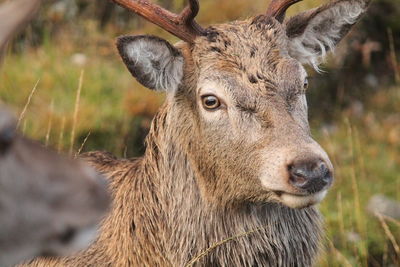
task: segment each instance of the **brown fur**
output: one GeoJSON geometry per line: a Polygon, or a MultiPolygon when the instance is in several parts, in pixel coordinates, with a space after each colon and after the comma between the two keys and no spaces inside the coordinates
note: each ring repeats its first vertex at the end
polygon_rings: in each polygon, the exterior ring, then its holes
{"type": "Polygon", "coordinates": [[[321,228],[319,215],[314,207],[296,210],[272,203],[258,204],[245,203],[228,207],[211,207],[207,201],[202,200],[193,170],[186,155],[177,146],[177,141],[168,137],[169,127],[163,128],[163,124],[168,125],[168,118],[164,108],[155,119],[147,141],[148,147],[144,158],[129,161],[116,159],[107,154],[95,152],[85,156],[93,165],[110,178],[110,187],[113,193],[114,201],[112,212],[103,223],[100,237],[89,250],[78,255],[61,261],[49,259],[42,259],[33,262],[31,266],[183,266],[205,249],[217,242],[240,233],[260,228],[260,231],[224,244],[195,264],[202,266],[310,266],[318,249],[321,228]],[[283,222],[280,218],[286,218],[283,222]]]}
{"type": "MultiPolygon", "coordinates": [[[[195,92],[183,88],[174,100],[166,103],[154,120],[147,141],[147,149],[144,157],[136,160],[119,160],[106,153],[90,153],[84,157],[100,171],[110,178],[110,186],[114,196],[114,205],[112,212],[103,224],[100,238],[89,250],[78,255],[61,261],[66,266],[183,266],[214,243],[238,234],[260,228],[257,232],[222,245],[195,264],[201,266],[311,266],[317,253],[321,230],[320,216],[314,207],[297,210],[288,208],[276,203],[269,203],[271,193],[262,189],[254,174],[258,164],[247,159],[257,146],[263,146],[271,141],[264,140],[254,145],[236,147],[229,143],[220,145],[231,147],[224,152],[208,150],[204,141],[210,141],[212,135],[230,134],[222,131],[200,132],[202,122],[193,117],[198,112],[193,106],[195,92]],[[185,113],[180,110],[192,110],[185,113]],[[248,166],[248,170],[244,169],[243,165],[248,166]]],[[[267,87],[276,82],[273,73],[269,74],[269,69],[259,75],[255,72],[260,64],[276,65],[282,56],[278,49],[272,46],[270,50],[257,52],[252,60],[244,61],[239,55],[253,51],[248,44],[239,42],[251,35],[253,39],[267,46],[276,39],[276,32],[271,32],[270,39],[255,25],[249,27],[255,32],[248,32],[249,21],[225,26],[237,29],[237,36],[224,37],[222,32],[232,32],[231,29],[217,29],[221,33],[217,40],[199,39],[199,44],[190,53],[187,46],[182,47],[182,54],[197,53],[193,58],[203,59],[193,64],[206,68],[200,64],[208,63],[210,68],[223,68],[228,72],[246,76],[245,84],[252,84],[246,77],[253,74],[260,80],[258,87],[248,87],[257,97],[268,99],[274,97],[274,88],[267,87]],[[219,48],[213,53],[201,49],[211,45],[219,48]],[[230,46],[225,47],[225,41],[230,41],[230,46]],[[273,58],[270,53],[276,53],[273,58]]],[[[33,262],[32,266],[60,266],[59,260],[40,260],[33,262]]],[[[188,67],[185,85],[193,85],[195,74],[188,67]]],[[[250,93],[241,90],[235,93],[244,97],[250,93]]],[[[264,107],[255,102],[255,107],[264,107]]],[[[248,137],[244,132],[243,141],[248,137]]],[[[219,142],[226,142],[220,137],[219,142]]]]}
{"type": "MultiPolygon", "coordinates": [[[[315,262],[322,233],[321,218],[315,206],[323,197],[314,195],[308,196],[291,184],[288,168],[293,161],[317,159],[324,162],[332,172],[332,166],[326,154],[310,135],[304,84],[306,73],[299,61],[290,55],[290,40],[285,25],[265,15],[242,21],[209,27],[205,36],[199,37],[191,44],[181,42],[173,48],[160,38],[143,36],[121,38],[117,45],[127,67],[140,82],[151,88],[167,91],[167,100],[154,119],[146,142],[147,148],[144,157],[131,160],[119,160],[108,154],[97,152],[90,153],[85,158],[109,178],[114,200],[112,212],[103,222],[100,236],[90,249],[70,258],[60,259],[41,258],[32,262],[30,266],[184,266],[218,241],[246,232],[254,232],[222,244],[196,260],[195,266],[311,266],[315,262]],[[208,110],[202,106],[202,95],[215,95],[223,102],[217,110],[208,110]],[[181,82],[179,69],[181,60],[185,63],[181,82]],[[165,84],[172,85],[173,89],[165,88],[165,84]]],[[[310,19],[311,27],[302,29],[311,36],[315,33],[316,45],[333,42],[329,39],[318,39],[321,32],[314,31],[315,20],[310,19]]],[[[335,1],[345,6],[317,18],[324,22],[339,10],[344,13],[354,2],[361,3],[355,1],[335,1]]],[[[304,48],[300,40],[297,44],[304,58],[313,56],[315,51],[304,48]]],[[[358,17],[365,6],[360,4],[357,10],[358,17]]],[[[329,37],[338,38],[335,28],[329,37]]],[[[338,27],[348,27],[341,22],[338,27]]]]}

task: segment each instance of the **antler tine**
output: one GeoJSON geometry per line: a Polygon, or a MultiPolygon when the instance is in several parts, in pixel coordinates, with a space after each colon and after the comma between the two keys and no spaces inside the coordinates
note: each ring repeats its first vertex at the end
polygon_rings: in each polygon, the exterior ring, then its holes
{"type": "Polygon", "coordinates": [[[267,10],[266,15],[272,17],[276,18],[279,22],[283,22],[283,21],[285,17],[286,10],[292,5],[303,0],[271,0],[270,4],[267,10]]]}
{"type": "Polygon", "coordinates": [[[186,23],[194,20],[197,15],[199,12],[200,8],[198,0],[189,0],[189,5],[185,7],[186,8],[182,11],[181,16],[185,22],[186,23]]]}
{"type": "Polygon", "coordinates": [[[198,15],[200,8],[199,1],[197,0],[189,0],[189,5],[182,11],[181,16],[183,20],[183,24],[184,23],[197,35],[203,35],[205,34],[205,30],[195,21],[195,17],[198,15]]]}
{"type": "Polygon", "coordinates": [[[199,11],[199,4],[198,0],[189,0],[189,5],[178,15],[171,12],[161,7],[146,0],[113,0],[114,2],[123,7],[138,14],[153,23],[157,25],[181,39],[190,43],[193,43],[196,37],[204,34],[204,29],[198,24],[194,20],[199,11]]]}

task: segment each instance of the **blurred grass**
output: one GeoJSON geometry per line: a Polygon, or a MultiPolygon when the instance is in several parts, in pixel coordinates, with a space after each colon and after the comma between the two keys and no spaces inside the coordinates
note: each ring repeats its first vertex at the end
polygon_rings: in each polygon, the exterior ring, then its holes
{"type": "MultiPolygon", "coordinates": [[[[17,115],[21,113],[34,86],[39,81],[20,127],[25,134],[66,152],[70,149],[72,137],[75,152],[84,144],[83,151],[96,150],[107,150],[119,156],[137,156],[143,152],[143,139],[152,117],[163,100],[164,96],[143,88],[132,78],[121,62],[113,45],[116,30],[111,27],[104,33],[99,33],[93,21],[88,20],[81,25],[80,34],[66,31],[56,37],[46,34],[44,44],[35,49],[28,48],[17,54],[9,53],[0,71],[0,100],[12,107],[17,115]],[[74,127],[74,115],[77,92],[82,71],[82,88],[76,122],[74,127]]],[[[394,249],[393,239],[388,234],[388,229],[396,241],[400,244],[400,228],[398,223],[386,220],[385,224],[366,212],[367,201],[375,194],[382,194],[400,201],[400,85],[389,88],[380,88],[368,98],[361,113],[348,109],[337,112],[335,120],[330,123],[311,117],[311,125],[315,138],[327,151],[335,166],[335,185],[321,205],[321,210],[325,217],[327,233],[324,252],[318,266],[400,266],[400,259],[394,249]]],[[[218,15],[211,12],[201,12],[199,21],[210,23],[242,18],[263,10],[266,6],[260,1],[251,7],[242,1],[216,1],[206,0],[201,3],[204,10],[228,10],[218,15]]],[[[142,27],[133,33],[150,33],[176,40],[161,30],[144,22],[142,27]]],[[[308,0],[290,11],[294,12],[319,4],[308,0]]],[[[175,4],[178,8],[182,1],[177,0],[175,4]]]]}
{"type": "MultiPolygon", "coordinates": [[[[36,82],[40,80],[33,98],[21,129],[34,138],[45,141],[50,120],[52,126],[48,138],[49,144],[55,147],[68,148],[71,143],[72,128],[74,121],[74,111],[80,73],[85,70],[82,85],[81,99],[76,129],[75,150],[85,136],[91,131],[91,137],[86,145],[87,149],[101,149],[108,150],[119,155],[126,149],[125,144],[117,144],[110,142],[109,138],[114,137],[116,133],[126,139],[132,130],[126,128],[126,124],[138,124],[134,120],[137,116],[148,117],[154,114],[163,99],[162,94],[155,94],[139,85],[129,74],[119,59],[113,45],[113,40],[111,36],[105,46],[103,39],[96,39],[96,35],[92,36],[93,44],[81,46],[79,39],[74,40],[79,44],[74,48],[71,41],[66,38],[56,43],[47,43],[35,50],[26,50],[18,54],[12,54],[5,58],[4,66],[0,71],[0,99],[11,107],[16,108],[15,112],[20,113],[25,104],[30,93],[36,82]],[[60,145],[59,143],[63,120],[65,120],[65,132],[60,145]]],[[[135,155],[135,151],[131,150],[131,155],[135,155]]]]}
{"type": "MultiPolygon", "coordinates": [[[[344,111],[336,123],[336,128],[332,134],[323,129],[314,131],[316,138],[327,151],[335,165],[335,182],[334,186],[320,207],[325,218],[328,237],[326,248],[326,253],[321,260],[321,266],[344,266],[350,264],[350,266],[399,266],[399,255],[395,256],[392,245],[379,220],[366,212],[366,208],[368,201],[373,195],[382,194],[394,199],[400,200],[400,126],[400,108],[398,104],[400,100],[400,87],[395,87],[379,92],[371,97],[364,115],[358,118],[350,117],[344,111]],[[385,255],[392,258],[384,261],[385,255]]],[[[399,243],[400,229],[398,224],[391,222],[386,222],[399,243]]],[[[319,122],[313,121],[315,127],[319,122]]]]}

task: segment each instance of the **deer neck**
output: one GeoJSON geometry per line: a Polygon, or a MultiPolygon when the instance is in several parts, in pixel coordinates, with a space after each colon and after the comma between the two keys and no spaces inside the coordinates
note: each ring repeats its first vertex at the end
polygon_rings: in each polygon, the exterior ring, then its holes
{"type": "Polygon", "coordinates": [[[159,236],[168,252],[169,260],[177,266],[183,266],[198,256],[205,250],[222,241],[229,239],[213,249],[203,257],[200,257],[196,263],[202,265],[225,264],[229,263],[234,264],[228,266],[252,266],[258,264],[262,266],[296,266],[297,261],[311,265],[317,253],[321,230],[321,221],[318,211],[313,207],[300,210],[290,209],[275,203],[263,204],[247,203],[231,207],[217,207],[209,205],[202,196],[198,186],[196,174],[187,154],[176,138],[180,137],[179,128],[169,123],[175,120],[162,108],[154,120],[147,141],[147,148],[144,160],[144,168],[147,173],[151,173],[150,177],[159,209],[158,223],[161,227],[159,236]]]}

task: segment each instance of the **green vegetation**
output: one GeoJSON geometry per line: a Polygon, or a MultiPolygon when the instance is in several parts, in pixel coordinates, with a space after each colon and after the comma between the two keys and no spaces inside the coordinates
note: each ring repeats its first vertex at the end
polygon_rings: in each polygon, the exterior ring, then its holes
{"type": "MultiPolygon", "coordinates": [[[[400,221],[386,220],[381,221],[367,212],[367,203],[373,195],[382,194],[398,200],[400,199],[400,134],[399,120],[400,108],[398,104],[400,100],[400,87],[394,87],[371,96],[364,115],[358,118],[350,117],[344,112],[336,120],[337,128],[332,134],[322,130],[315,130],[315,137],[327,151],[335,165],[335,185],[321,205],[321,210],[325,217],[328,238],[326,242],[326,253],[321,261],[321,266],[391,266],[391,264],[399,264],[399,252],[395,248],[400,240],[400,221]],[[396,242],[390,241],[391,234],[396,242]],[[390,230],[385,232],[385,226],[390,230]]],[[[313,126],[319,123],[313,120],[313,126]]]]}
{"type": "MultiPolygon", "coordinates": [[[[120,61],[113,44],[116,32],[128,33],[110,26],[101,34],[93,21],[89,19],[82,22],[78,31],[71,30],[71,24],[55,36],[45,31],[42,44],[35,48],[29,47],[18,53],[9,53],[0,71],[0,100],[13,108],[16,114],[21,113],[34,86],[38,84],[19,128],[26,134],[61,151],[69,152],[72,145],[73,151],[108,150],[119,156],[133,157],[143,153],[143,139],[153,116],[162,102],[164,96],[143,88],[133,79],[120,61]],[[81,77],[82,83],[79,105],[76,100],[81,77]],[[75,123],[74,111],[79,115],[75,123]],[[75,136],[71,145],[71,135],[75,136]]],[[[382,194],[399,201],[400,195],[400,85],[389,85],[371,92],[363,98],[363,111],[357,112],[350,108],[342,109],[341,105],[332,104],[334,114],[330,121],[325,121],[315,112],[311,112],[311,125],[315,138],[327,151],[335,166],[335,185],[320,207],[325,218],[328,236],[325,242],[325,250],[320,259],[320,266],[400,266],[400,222],[386,218],[379,219],[366,211],[367,203],[374,194],[382,194]]],[[[229,1],[221,1],[219,9],[227,10],[225,18],[214,15],[203,11],[201,21],[223,21],[252,14],[263,8],[260,3],[250,9],[243,6],[244,1],[237,1],[238,5],[228,5],[229,1]]],[[[140,31],[170,37],[157,28],[144,24],[140,31]]],[[[213,1],[204,1],[202,8],[213,10],[213,1]]],[[[317,96],[319,88],[313,88],[310,93],[317,96]]],[[[178,7],[181,1],[175,1],[178,7]]],[[[297,9],[305,8],[304,4],[297,9]]]]}

